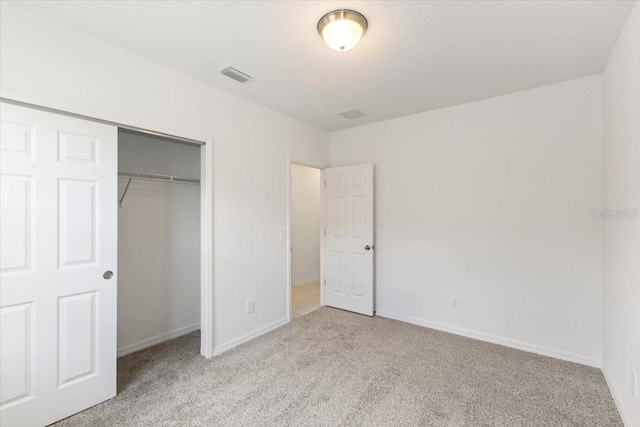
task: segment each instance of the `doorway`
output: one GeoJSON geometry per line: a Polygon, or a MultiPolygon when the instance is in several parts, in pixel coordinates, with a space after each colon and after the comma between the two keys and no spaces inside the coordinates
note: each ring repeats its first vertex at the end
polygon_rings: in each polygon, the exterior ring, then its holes
{"type": "Polygon", "coordinates": [[[290,300],[291,320],[303,316],[321,307],[321,235],[322,213],[322,169],[315,167],[291,162],[290,169],[290,249],[291,253],[290,262],[290,300]]]}
{"type": "Polygon", "coordinates": [[[118,218],[118,356],[122,356],[179,336],[200,330],[200,266],[201,231],[200,146],[160,137],[119,129],[118,134],[118,193],[119,197],[118,218]]]}
{"type": "Polygon", "coordinates": [[[370,316],[374,314],[374,164],[365,164],[335,167],[324,167],[307,163],[300,163],[289,158],[288,199],[288,269],[287,296],[289,320],[307,314],[324,305],[370,316]],[[306,171],[315,169],[319,174],[319,199],[320,203],[317,233],[319,244],[313,243],[308,246],[319,248],[319,288],[313,288],[308,292],[301,292],[294,301],[294,293],[299,294],[295,285],[313,282],[305,279],[305,274],[295,274],[299,269],[295,259],[296,246],[300,252],[300,243],[296,243],[296,235],[300,235],[300,223],[307,232],[315,230],[315,222],[310,222],[306,204],[295,207],[301,200],[305,200],[311,190],[296,182],[295,171],[306,171]],[[298,219],[301,211],[306,218],[298,219]],[[293,306],[298,299],[303,303],[293,306]],[[316,295],[319,290],[319,302],[316,295]]]}

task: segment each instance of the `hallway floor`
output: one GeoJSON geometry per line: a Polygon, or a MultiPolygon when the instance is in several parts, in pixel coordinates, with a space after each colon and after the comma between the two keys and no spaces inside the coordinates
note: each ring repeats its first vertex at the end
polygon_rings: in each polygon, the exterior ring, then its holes
{"type": "Polygon", "coordinates": [[[292,287],[292,296],[291,300],[292,308],[292,319],[294,319],[309,313],[321,307],[320,302],[320,287],[318,282],[313,284],[309,284],[296,286],[292,287]]]}

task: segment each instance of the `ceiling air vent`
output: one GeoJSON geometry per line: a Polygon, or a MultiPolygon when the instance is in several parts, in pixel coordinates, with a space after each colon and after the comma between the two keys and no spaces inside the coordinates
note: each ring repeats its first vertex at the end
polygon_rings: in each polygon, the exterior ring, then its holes
{"type": "Polygon", "coordinates": [[[234,68],[229,66],[223,68],[220,72],[224,75],[243,84],[247,83],[253,79],[253,77],[234,68]]]}
{"type": "Polygon", "coordinates": [[[352,119],[364,116],[364,113],[363,113],[357,109],[351,109],[337,113],[340,115],[346,118],[347,119],[352,119]]]}

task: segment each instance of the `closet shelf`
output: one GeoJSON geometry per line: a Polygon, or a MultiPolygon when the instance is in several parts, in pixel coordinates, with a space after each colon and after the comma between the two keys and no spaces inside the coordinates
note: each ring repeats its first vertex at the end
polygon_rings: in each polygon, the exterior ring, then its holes
{"type": "Polygon", "coordinates": [[[187,178],[172,176],[154,174],[134,172],[120,171],[118,173],[119,177],[129,178],[126,185],[123,193],[119,201],[120,208],[122,205],[122,203],[125,197],[132,179],[136,179],[145,180],[167,182],[187,184],[191,184],[200,185],[200,179],[187,178]]]}

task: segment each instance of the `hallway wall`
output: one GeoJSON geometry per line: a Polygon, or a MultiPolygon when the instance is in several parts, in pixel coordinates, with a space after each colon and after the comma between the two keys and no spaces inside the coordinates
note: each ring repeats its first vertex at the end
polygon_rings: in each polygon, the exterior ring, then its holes
{"type": "Polygon", "coordinates": [[[319,169],[293,164],[292,169],[292,286],[318,282],[320,278],[320,233],[321,207],[321,173],[319,169]]]}

